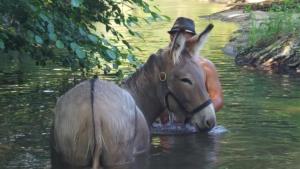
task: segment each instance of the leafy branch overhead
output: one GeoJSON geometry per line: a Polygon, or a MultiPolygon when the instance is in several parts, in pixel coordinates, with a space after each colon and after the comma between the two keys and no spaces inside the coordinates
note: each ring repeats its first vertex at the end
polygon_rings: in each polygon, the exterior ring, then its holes
{"type": "Polygon", "coordinates": [[[62,64],[75,70],[79,69],[88,71],[97,66],[104,70],[111,69],[109,65],[115,65],[112,68],[118,69],[118,66],[125,60],[135,66],[138,64],[132,53],[133,47],[128,43],[124,37],[115,27],[117,25],[125,27],[129,33],[134,36],[141,36],[132,29],[132,25],[137,25],[140,20],[147,21],[161,19],[162,16],[151,10],[149,4],[141,0],[44,0],[13,0],[1,0],[0,5],[0,51],[5,52],[12,51],[18,51],[21,55],[26,54],[32,56],[38,65],[44,65],[49,61],[62,64]],[[95,23],[99,23],[115,38],[114,45],[104,34],[104,32],[96,33],[95,23]],[[141,10],[146,14],[144,18],[132,15],[132,10],[141,10]],[[124,45],[117,45],[120,41],[124,45]]]}

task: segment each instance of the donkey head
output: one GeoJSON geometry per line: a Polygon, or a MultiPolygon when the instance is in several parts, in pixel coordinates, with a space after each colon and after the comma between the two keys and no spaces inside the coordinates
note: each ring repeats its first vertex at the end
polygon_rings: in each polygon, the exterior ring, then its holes
{"type": "Polygon", "coordinates": [[[209,33],[212,29],[214,25],[210,24],[201,34],[198,34],[188,39],[180,31],[176,34],[172,43],[162,54],[163,66],[161,69],[159,78],[161,82],[165,84],[162,92],[163,94],[165,106],[171,111],[178,115],[180,115],[194,124],[201,130],[208,130],[214,127],[216,123],[216,118],[214,108],[208,94],[205,83],[205,73],[202,67],[195,61],[195,57],[193,58],[202,47],[209,33]]]}

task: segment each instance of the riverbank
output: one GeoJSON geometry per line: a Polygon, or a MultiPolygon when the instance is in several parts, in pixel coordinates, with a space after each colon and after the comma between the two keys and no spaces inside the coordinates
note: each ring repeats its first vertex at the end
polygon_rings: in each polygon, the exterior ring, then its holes
{"type": "Polygon", "coordinates": [[[300,15],[292,9],[285,7],[286,9],[276,11],[272,9],[278,9],[282,6],[277,1],[274,8],[274,2],[260,2],[262,3],[242,4],[234,5],[223,11],[207,16],[201,16],[202,18],[211,19],[215,19],[227,22],[234,22],[240,24],[240,29],[235,32],[223,49],[225,54],[235,57],[236,64],[241,66],[279,73],[300,74],[300,39],[296,30],[300,27],[299,17],[300,15]]]}

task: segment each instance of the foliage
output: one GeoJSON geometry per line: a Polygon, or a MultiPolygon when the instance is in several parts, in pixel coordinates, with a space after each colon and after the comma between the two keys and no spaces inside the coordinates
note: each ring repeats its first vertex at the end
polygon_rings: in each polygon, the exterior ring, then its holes
{"type": "Polygon", "coordinates": [[[72,68],[72,70],[78,70],[89,71],[97,67],[107,72],[112,69],[118,69],[122,62],[128,62],[135,67],[138,63],[132,53],[133,47],[128,43],[124,37],[115,27],[120,26],[125,27],[128,32],[135,37],[140,35],[132,29],[132,25],[136,25],[141,20],[147,21],[161,19],[165,17],[158,14],[151,9],[148,3],[142,0],[25,0],[1,0],[0,5],[0,52],[18,51],[20,56],[29,55],[35,60],[37,65],[45,65],[51,61],[72,68]],[[96,33],[95,23],[101,23],[107,32],[114,37],[111,41],[103,34],[106,32],[96,33]],[[141,9],[145,14],[144,18],[132,15],[132,10],[141,9]]]}
{"type": "Polygon", "coordinates": [[[265,46],[271,43],[275,40],[282,36],[289,34],[295,34],[299,32],[300,28],[300,20],[298,19],[300,10],[300,5],[297,1],[291,0],[286,0],[280,5],[276,4],[272,5],[268,11],[269,15],[269,19],[261,23],[257,22],[255,18],[253,17],[251,7],[248,6],[244,9],[248,12],[250,12],[251,16],[249,35],[249,46],[265,46]]]}

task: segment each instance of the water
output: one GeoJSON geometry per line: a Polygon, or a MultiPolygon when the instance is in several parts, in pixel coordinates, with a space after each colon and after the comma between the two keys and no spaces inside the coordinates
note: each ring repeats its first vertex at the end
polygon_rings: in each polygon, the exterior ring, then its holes
{"type": "MultiPolygon", "coordinates": [[[[218,123],[228,132],[216,132],[205,134],[198,134],[178,136],[152,136],[152,142],[151,151],[146,163],[138,168],[159,169],[280,169],[284,168],[293,169],[300,169],[300,77],[293,77],[286,75],[277,75],[249,70],[235,66],[233,59],[223,54],[220,49],[228,40],[232,32],[237,29],[236,25],[215,21],[211,21],[215,26],[213,33],[201,54],[214,62],[218,70],[224,91],[225,105],[221,112],[217,113],[218,123]]],[[[81,79],[76,79],[68,70],[60,69],[55,67],[43,68],[31,67],[22,73],[12,74],[0,72],[0,168],[12,169],[19,168],[41,168],[46,169],[50,168],[49,141],[49,130],[52,120],[52,109],[55,104],[56,98],[81,79]]],[[[164,14],[171,16],[173,21],[177,16],[183,15],[195,19],[198,32],[210,21],[198,20],[197,16],[212,13],[220,10],[225,6],[197,0],[184,1],[176,0],[165,0],[158,3],[164,14]]],[[[169,22],[160,22],[138,28],[144,35],[144,40],[128,37],[128,40],[144,50],[136,53],[143,61],[158,48],[166,45],[169,39],[166,32],[173,24],[169,22]]]]}

